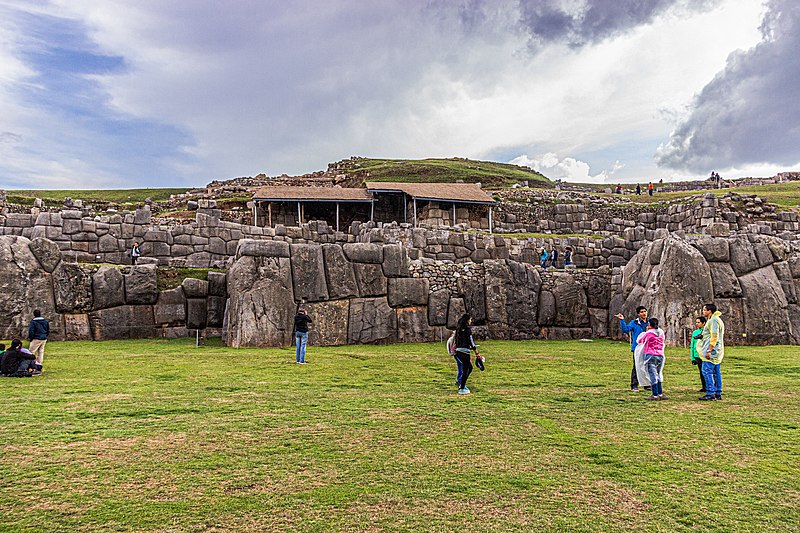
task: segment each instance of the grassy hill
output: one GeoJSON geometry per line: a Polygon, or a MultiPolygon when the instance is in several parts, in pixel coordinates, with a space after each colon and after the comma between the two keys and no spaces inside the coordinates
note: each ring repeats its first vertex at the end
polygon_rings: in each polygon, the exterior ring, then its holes
{"type": "Polygon", "coordinates": [[[60,202],[66,197],[88,201],[99,201],[123,204],[128,203],[143,203],[147,197],[155,201],[164,201],[169,199],[170,195],[185,193],[189,188],[143,188],[141,189],[118,189],[94,190],[7,190],[7,197],[9,202],[25,205],[32,205],[34,198],[39,198],[48,202],[60,202]]]}
{"type": "Polygon", "coordinates": [[[532,187],[553,187],[552,182],[543,175],[528,168],[510,164],[472,160],[461,158],[412,160],[408,159],[383,159],[357,158],[339,162],[338,170],[359,181],[444,182],[455,182],[459,180],[469,183],[479,182],[485,187],[497,187],[508,186],[526,179],[532,187]]]}

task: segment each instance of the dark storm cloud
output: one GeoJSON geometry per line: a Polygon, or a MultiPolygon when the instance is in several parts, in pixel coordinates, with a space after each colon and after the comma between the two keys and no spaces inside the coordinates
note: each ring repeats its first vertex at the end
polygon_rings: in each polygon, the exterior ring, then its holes
{"type": "Polygon", "coordinates": [[[552,43],[565,43],[572,47],[579,47],[604,40],[653,21],[656,17],[671,9],[697,10],[708,8],[719,2],[715,0],[590,0],[583,2],[577,2],[566,0],[520,0],[521,24],[530,35],[532,49],[552,43]]]}
{"type": "Polygon", "coordinates": [[[793,0],[773,0],[767,3],[768,10],[761,26],[763,41],[750,50],[735,52],[729,56],[726,67],[695,97],[689,117],[671,134],[669,142],[659,148],[655,159],[660,166],[689,169],[699,172],[754,163],[795,164],[800,160],[800,42],[800,4],[793,0]]]}

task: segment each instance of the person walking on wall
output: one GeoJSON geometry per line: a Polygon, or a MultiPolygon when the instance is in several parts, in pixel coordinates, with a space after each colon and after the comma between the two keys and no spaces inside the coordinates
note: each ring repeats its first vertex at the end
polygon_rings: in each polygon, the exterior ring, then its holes
{"type": "Polygon", "coordinates": [[[49,323],[45,318],[41,316],[41,311],[37,309],[33,311],[34,318],[30,322],[28,330],[29,350],[35,357],[35,365],[34,369],[37,374],[41,374],[45,349],[46,344],[49,336],[49,323]]]}
{"type": "Polygon", "coordinates": [[[703,358],[699,352],[699,349],[701,345],[702,333],[704,327],[707,321],[706,317],[701,315],[696,318],[695,324],[696,328],[692,333],[692,338],[690,346],[690,355],[692,365],[696,365],[698,367],[701,384],[701,388],[698,392],[706,393],[706,384],[702,369],[703,358]]]}
{"type": "Polygon", "coordinates": [[[546,248],[542,248],[540,256],[541,268],[546,269],[547,267],[547,263],[549,256],[549,255],[546,248]]]}
{"type": "Polygon", "coordinates": [[[296,363],[301,364],[306,364],[305,358],[306,354],[306,349],[308,337],[308,325],[313,323],[312,319],[308,316],[307,311],[304,307],[300,307],[294,318],[294,333],[296,348],[296,363]]]}
{"type": "Polygon", "coordinates": [[[564,258],[564,267],[565,271],[570,268],[574,268],[573,261],[573,251],[571,247],[567,247],[565,251],[564,258]]]}
{"type": "Polygon", "coordinates": [[[651,395],[646,399],[651,400],[667,400],[668,398],[663,392],[662,374],[665,360],[664,355],[664,331],[659,328],[659,322],[657,318],[649,318],[645,334],[638,339],[638,343],[643,344],[644,362],[651,385],[651,395]]]}
{"type": "Polygon", "coordinates": [[[628,333],[631,335],[631,349],[633,361],[633,365],[631,373],[630,386],[632,392],[639,392],[638,384],[639,385],[636,368],[636,362],[634,352],[636,348],[638,336],[646,330],[648,323],[647,321],[648,315],[647,309],[643,306],[638,306],[636,310],[637,317],[629,323],[625,323],[624,315],[620,314],[615,315],[620,321],[620,329],[623,334],[628,333]]]}
{"type": "Polygon", "coordinates": [[[701,346],[701,353],[703,357],[702,368],[706,386],[706,394],[698,399],[704,401],[722,400],[722,386],[721,365],[724,355],[724,341],[725,325],[721,318],[721,314],[714,303],[707,303],[703,308],[703,314],[707,321],[702,331],[701,346]]]}
{"type": "Polygon", "coordinates": [[[474,343],[471,330],[472,320],[469,314],[465,313],[458,321],[455,334],[456,357],[461,361],[461,377],[459,385],[458,394],[470,394],[471,391],[467,388],[467,381],[473,369],[471,361],[471,350],[475,350],[477,354],[477,348],[474,343]]]}
{"type": "Polygon", "coordinates": [[[557,262],[559,255],[558,249],[557,249],[555,245],[554,245],[550,253],[550,263],[551,269],[556,269],[557,267],[557,262]]]}
{"type": "Polygon", "coordinates": [[[138,241],[134,241],[130,251],[129,250],[129,255],[131,259],[131,265],[135,265],[138,258],[142,255],[141,252],[138,241]]]}

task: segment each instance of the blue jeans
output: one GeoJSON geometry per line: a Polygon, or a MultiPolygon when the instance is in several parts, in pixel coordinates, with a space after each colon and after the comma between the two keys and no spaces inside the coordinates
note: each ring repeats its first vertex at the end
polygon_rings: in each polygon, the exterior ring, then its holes
{"type": "Polygon", "coordinates": [[[660,379],[660,373],[664,365],[664,357],[655,355],[645,354],[644,357],[644,365],[651,383],[651,391],[654,397],[663,393],[663,388],[660,379]]]}
{"type": "Polygon", "coordinates": [[[706,390],[706,395],[722,395],[722,389],[721,364],[714,364],[708,361],[702,361],[702,373],[705,378],[706,390]]]}
{"type": "Polygon", "coordinates": [[[305,362],[306,348],[308,336],[308,332],[295,332],[296,350],[296,362],[298,363],[305,362]]]}
{"type": "Polygon", "coordinates": [[[454,356],[457,366],[457,382],[459,383],[459,387],[462,379],[463,373],[463,365],[461,360],[458,356],[456,353],[454,356]]]}

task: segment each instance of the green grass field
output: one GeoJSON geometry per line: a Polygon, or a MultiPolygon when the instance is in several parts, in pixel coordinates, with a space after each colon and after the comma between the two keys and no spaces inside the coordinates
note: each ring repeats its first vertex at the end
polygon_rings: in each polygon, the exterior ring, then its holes
{"type": "Polygon", "coordinates": [[[294,365],[291,350],[227,349],[217,342],[195,349],[193,339],[136,341],[48,343],[43,377],[26,379],[0,378],[0,486],[2,531],[192,530],[497,531],[797,531],[800,523],[800,347],[730,348],[724,363],[725,401],[697,402],[698,379],[683,350],[669,349],[664,384],[670,401],[652,402],[626,390],[630,369],[629,347],[619,342],[485,342],[480,350],[487,358],[487,371],[473,374],[470,397],[456,395],[453,363],[440,344],[309,348],[309,366],[294,365]]]}
{"type": "MultiPolygon", "coordinates": [[[[630,189],[626,189],[626,196],[636,203],[663,203],[675,200],[681,200],[711,192],[718,196],[731,192],[739,194],[755,194],[785,209],[796,208],[800,205],[800,182],[794,181],[784,183],[743,187],[689,191],[677,191],[656,193],[652,196],[645,194],[639,195],[631,194],[630,189]]],[[[602,193],[598,193],[599,196],[614,197],[615,195],[602,193]]]]}

